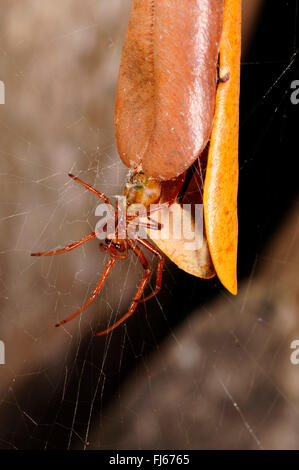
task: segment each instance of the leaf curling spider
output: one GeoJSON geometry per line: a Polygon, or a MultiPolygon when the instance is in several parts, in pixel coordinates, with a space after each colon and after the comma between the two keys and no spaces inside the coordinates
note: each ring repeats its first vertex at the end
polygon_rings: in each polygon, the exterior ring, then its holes
{"type": "MultiPolygon", "coordinates": [[[[130,305],[128,312],[111,326],[103,331],[95,334],[95,336],[102,336],[112,331],[122,323],[134,313],[139,303],[147,301],[156,295],[161,288],[162,282],[162,275],[164,263],[164,256],[150,242],[138,236],[134,239],[128,237],[128,232],[127,230],[129,223],[138,217],[143,216],[149,217],[150,213],[170,206],[174,201],[176,197],[166,203],[158,204],[161,196],[161,182],[148,177],[143,173],[139,172],[135,172],[125,186],[124,193],[126,200],[126,210],[136,204],[141,204],[145,207],[145,211],[129,215],[126,212],[125,228],[126,226],[126,238],[119,238],[118,233],[118,211],[112,213],[115,220],[115,233],[111,234],[107,234],[104,243],[100,243],[100,249],[106,252],[111,256],[104,270],[100,279],[85,304],[74,313],[54,326],[59,327],[74,318],[82,312],[99,294],[109,274],[117,259],[127,259],[129,254],[130,249],[138,259],[144,270],[144,274],[140,283],[137,291],[130,305]],[[138,244],[142,246],[152,253],[157,256],[158,260],[156,280],[156,284],[152,293],[145,297],[141,298],[151,275],[151,268],[146,257],[138,244]],[[156,204],[153,210],[149,207],[153,204],[156,204]]],[[[46,252],[32,253],[31,256],[49,256],[71,251],[96,237],[96,231],[75,242],[55,251],[46,252]]],[[[111,201],[106,195],[100,192],[74,175],[68,174],[71,178],[99,197],[103,201],[111,208],[113,207],[111,201]]],[[[153,229],[162,229],[160,224],[154,225],[150,223],[143,222],[139,222],[139,226],[143,226],[153,229]]],[[[180,190],[182,183],[177,186],[176,192],[176,196],[180,190]]]]}

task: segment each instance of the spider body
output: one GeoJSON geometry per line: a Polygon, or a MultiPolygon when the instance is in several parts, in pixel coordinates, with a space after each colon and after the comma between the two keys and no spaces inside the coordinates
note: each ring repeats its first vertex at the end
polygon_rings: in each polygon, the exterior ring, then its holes
{"type": "Polygon", "coordinates": [[[158,202],[161,196],[161,183],[154,179],[147,177],[143,172],[133,174],[129,181],[125,186],[124,190],[124,194],[126,198],[127,208],[134,204],[141,204],[147,207],[158,202]]]}
{"type": "MultiPolygon", "coordinates": [[[[146,301],[155,296],[161,288],[164,259],[161,253],[148,241],[138,236],[131,237],[128,228],[132,223],[136,223],[138,217],[143,216],[149,216],[151,212],[151,204],[156,204],[154,211],[172,204],[174,200],[157,206],[161,195],[161,183],[153,179],[149,178],[144,173],[135,173],[125,186],[124,193],[126,197],[126,213],[121,217],[118,216],[118,211],[115,212],[109,198],[78,178],[71,174],[69,176],[104,201],[110,210],[110,217],[113,218],[115,232],[107,233],[104,242],[100,244],[100,250],[109,254],[110,258],[101,277],[86,303],[70,316],[56,324],[57,327],[69,321],[81,313],[97,296],[100,292],[112,268],[117,260],[128,258],[130,249],[143,267],[144,273],[135,296],[130,305],[128,312],[115,323],[102,332],[96,334],[96,336],[101,336],[113,330],[133,314],[137,307],[138,303],[146,301]],[[156,284],[152,293],[146,297],[142,297],[145,288],[149,280],[151,273],[151,267],[139,245],[141,245],[149,251],[157,256],[158,260],[156,280],[156,284]],[[120,230],[121,223],[125,223],[124,237],[121,237],[120,230]],[[136,212],[136,207],[140,207],[140,203],[144,207],[143,211],[136,212]]],[[[82,245],[92,239],[96,238],[96,231],[77,241],[61,249],[49,252],[36,253],[32,253],[32,256],[47,256],[64,253],[72,250],[82,245]]],[[[137,222],[142,226],[149,228],[160,229],[159,225],[154,225],[150,222],[137,222]]],[[[107,230],[108,223],[103,228],[107,230]]]]}

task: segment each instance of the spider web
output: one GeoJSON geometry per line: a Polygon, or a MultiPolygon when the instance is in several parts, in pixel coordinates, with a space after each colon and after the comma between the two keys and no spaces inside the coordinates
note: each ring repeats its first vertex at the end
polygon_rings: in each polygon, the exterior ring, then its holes
{"type": "MultiPolygon", "coordinates": [[[[217,280],[202,281],[182,273],[167,261],[161,295],[140,306],[132,318],[109,336],[94,338],[95,333],[104,329],[126,312],[142,275],[142,269],[132,256],[114,266],[100,295],[79,317],[56,330],[53,325],[75,311],[86,301],[105,268],[107,256],[98,249],[98,241],[94,240],[70,253],[48,258],[31,258],[29,253],[62,247],[93,231],[97,220],[94,214],[98,199],[66,176],[71,172],[111,197],[121,194],[127,171],[117,154],[112,125],[114,97],[122,44],[129,14],[130,0],[51,2],[1,0],[0,54],[2,79],[6,89],[6,104],[1,106],[1,258],[0,277],[1,295],[0,338],[5,346],[5,365],[0,365],[0,448],[9,449],[218,448],[298,447],[298,401],[295,384],[296,368],[290,365],[288,357],[289,338],[295,339],[297,324],[292,310],[287,319],[273,312],[272,299],[255,296],[256,267],[270,233],[279,222],[274,210],[264,220],[265,202],[255,221],[255,232],[260,234],[249,251],[241,252],[241,277],[245,277],[240,297],[234,299],[222,289],[217,280]],[[286,372],[277,378],[277,360],[286,372]]],[[[245,241],[247,228],[246,181],[256,173],[256,157],[261,154],[275,124],[284,140],[285,119],[291,119],[294,111],[289,102],[290,82],[298,77],[297,37],[298,1],[283,6],[294,21],[286,40],[287,54],[262,60],[243,61],[242,72],[245,80],[270,71],[256,89],[255,100],[241,113],[241,132],[249,132],[257,115],[265,122],[254,142],[241,144],[241,221],[241,240],[245,241]],[[287,117],[277,122],[277,115],[287,117]]],[[[276,166],[275,183],[281,187],[281,167],[276,166]]],[[[290,192],[279,211],[278,216],[295,196],[290,192]]],[[[260,174],[265,175],[269,162],[266,156],[260,174]]],[[[290,254],[286,252],[281,262],[288,263],[290,254]]],[[[148,255],[153,268],[157,261],[148,255]]]]}

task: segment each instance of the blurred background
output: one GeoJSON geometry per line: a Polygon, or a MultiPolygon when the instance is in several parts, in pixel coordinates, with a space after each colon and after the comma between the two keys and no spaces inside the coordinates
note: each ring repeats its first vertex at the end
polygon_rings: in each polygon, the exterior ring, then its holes
{"type": "Polygon", "coordinates": [[[206,281],[195,278],[181,271],[170,262],[166,263],[163,289],[159,295],[139,308],[133,317],[109,336],[94,338],[94,334],[125,313],[142,273],[134,259],[117,263],[100,296],[81,316],[56,330],[55,323],[71,314],[85,302],[104,269],[107,259],[94,240],[70,253],[50,258],[31,258],[29,253],[61,247],[91,232],[97,220],[94,213],[98,200],[66,176],[70,171],[110,196],[121,194],[127,171],[118,158],[113,131],[113,118],[116,83],[122,45],[129,15],[130,0],[41,1],[37,0],[1,0],[0,37],[0,79],[5,85],[6,104],[0,106],[1,221],[0,308],[0,339],[5,345],[5,364],[0,366],[0,449],[220,449],[299,448],[299,367],[290,362],[290,343],[299,338],[299,242],[297,144],[299,106],[291,103],[292,82],[299,79],[298,44],[297,39],[298,1],[243,0],[243,45],[241,87],[239,223],[239,295],[235,298],[227,293],[216,279],[206,281]]]}

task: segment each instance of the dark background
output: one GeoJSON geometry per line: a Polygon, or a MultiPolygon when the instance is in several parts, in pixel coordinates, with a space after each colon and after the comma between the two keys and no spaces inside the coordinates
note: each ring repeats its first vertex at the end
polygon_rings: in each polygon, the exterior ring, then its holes
{"type": "MultiPolygon", "coordinates": [[[[3,169],[4,204],[22,200],[29,194],[30,229],[24,224],[27,240],[20,250],[24,260],[20,263],[15,243],[3,245],[2,298],[3,338],[7,347],[7,363],[3,372],[0,414],[0,448],[83,448],[90,435],[98,436],[97,429],[108,436],[104,445],[94,437],[92,444],[95,448],[121,447],[122,431],[111,432],[111,418],[106,418],[106,408],[111,415],[128,396],[123,384],[129,376],[133,395],[141,376],[149,377],[148,365],[165,339],[175,337],[192,312],[197,312],[198,322],[204,321],[214,298],[231,302],[230,297],[217,280],[204,281],[188,275],[168,262],[163,290],[159,297],[140,307],[138,313],[106,339],[94,339],[91,333],[100,330],[98,312],[105,310],[101,326],[116,307],[119,315],[125,311],[140,274],[134,267],[131,282],[125,266],[114,274],[98,304],[84,314],[83,324],[73,321],[68,334],[52,329],[57,317],[63,318],[80,305],[105,266],[95,244],[82,252],[83,260],[74,265],[69,261],[35,262],[34,268],[25,261],[31,250],[44,250],[83,236],[92,222],[94,199],[80,195],[79,189],[66,184],[66,172],[72,170],[109,194],[120,192],[125,168],[114,171],[117,163],[112,124],[114,94],[120,50],[126,26],[128,10],[112,1],[110,17],[108,4],[100,10],[92,0],[85,8],[91,12],[85,23],[78,1],[74,3],[72,9],[80,11],[59,26],[59,12],[49,18],[51,7],[45,12],[35,12],[34,2],[27,2],[39,26],[26,29],[22,24],[30,21],[18,3],[3,1],[3,22],[13,23],[11,16],[16,15],[19,23],[2,32],[2,56],[8,99],[1,115],[3,169]],[[91,30],[93,37],[69,41],[70,31],[77,31],[78,23],[83,32],[91,30]],[[57,197],[65,202],[65,193],[71,206],[60,205],[53,220],[48,204],[55,208],[57,197]],[[31,242],[42,229],[45,220],[49,220],[45,238],[33,246],[31,242]],[[88,264],[88,273],[80,281],[82,292],[77,292],[76,275],[88,264]],[[11,98],[12,90],[18,90],[24,98],[20,106],[11,98]],[[19,159],[31,164],[19,171],[19,159]],[[50,178],[50,184],[36,188],[40,182],[50,178]],[[119,294],[125,291],[122,301],[118,304],[119,294]],[[48,22],[48,30],[43,31],[42,25],[48,22]],[[14,300],[7,306],[6,302],[12,295],[14,300]],[[27,185],[35,188],[28,194],[27,185]],[[87,228],[81,229],[80,220],[87,228]]],[[[255,267],[274,235],[281,229],[296,198],[298,189],[297,144],[299,107],[291,104],[291,82],[299,78],[298,43],[297,39],[298,1],[264,1],[254,24],[251,41],[248,30],[244,41],[241,74],[240,127],[239,245],[238,272],[240,286],[256,274],[255,267]]],[[[171,441],[159,436],[161,447],[194,448],[215,448],[212,438],[171,441]]],[[[129,425],[126,432],[133,436],[128,446],[144,447],[129,425]]],[[[9,206],[3,217],[18,213],[19,208],[9,206]]],[[[157,372],[171,368],[158,362],[153,368],[157,372]]],[[[231,448],[234,436],[231,441],[222,440],[224,448],[231,448]]],[[[171,384],[166,382],[163,389],[167,397],[171,384]]],[[[5,227],[8,241],[14,228],[5,227]]],[[[203,392],[200,379],[197,386],[199,396],[203,392]]],[[[246,335],[239,340],[246,343],[246,335]]]]}

